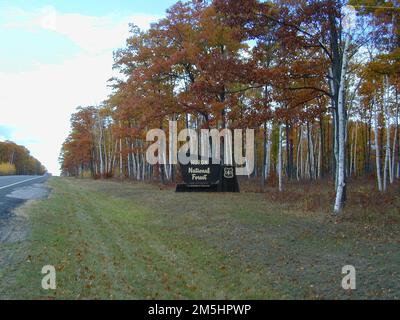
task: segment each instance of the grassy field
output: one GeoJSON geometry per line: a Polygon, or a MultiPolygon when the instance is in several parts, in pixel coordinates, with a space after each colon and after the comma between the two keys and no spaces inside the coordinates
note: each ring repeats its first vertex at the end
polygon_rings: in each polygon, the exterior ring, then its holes
{"type": "Polygon", "coordinates": [[[333,195],[323,188],[292,184],[283,195],[271,189],[268,193],[244,192],[237,194],[176,194],[172,189],[146,184],[133,184],[125,182],[99,181],[59,178],[53,178],[48,182],[53,191],[48,199],[28,204],[22,209],[28,234],[26,238],[12,243],[1,244],[0,252],[4,259],[0,273],[0,298],[59,299],[270,299],[309,299],[400,298],[400,196],[397,188],[386,196],[373,196],[366,184],[360,183],[356,191],[349,193],[349,204],[341,219],[334,219],[329,214],[333,195]],[[55,265],[57,272],[57,291],[46,291],[41,288],[41,268],[45,265],[55,265]],[[349,292],[341,289],[342,267],[349,264],[355,266],[357,273],[357,289],[349,292]]]}

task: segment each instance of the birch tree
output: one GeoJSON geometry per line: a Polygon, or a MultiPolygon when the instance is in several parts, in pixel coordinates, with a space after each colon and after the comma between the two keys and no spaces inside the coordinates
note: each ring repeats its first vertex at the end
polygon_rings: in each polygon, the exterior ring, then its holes
{"type": "MultiPolygon", "coordinates": [[[[346,181],[345,154],[346,119],[345,96],[345,85],[348,61],[349,47],[351,36],[350,31],[354,21],[348,21],[348,31],[346,35],[342,57],[342,61],[340,82],[338,94],[338,104],[337,108],[338,124],[338,165],[336,195],[334,209],[334,214],[339,214],[344,204],[345,196],[346,181]]],[[[355,19],[349,15],[354,15],[354,8],[348,8],[348,19],[355,19]]]]}
{"type": "Polygon", "coordinates": [[[284,191],[283,190],[283,186],[282,167],[282,142],[283,128],[283,124],[280,123],[279,126],[278,148],[278,161],[277,165],[278,177],[278,187],[280,192],[284,191]]]}
{"type": "Polygon", "coordinates": [[[374,128],[374,138],[375,148],[376,168],[376,175],[378,187],[378,189],[381,193],[383,191],[382,184],[380,158],[379,134],[379,112],[378,105],[374,96],[373,102],[374,116],[374,120],[373,124],[374,128]]]}

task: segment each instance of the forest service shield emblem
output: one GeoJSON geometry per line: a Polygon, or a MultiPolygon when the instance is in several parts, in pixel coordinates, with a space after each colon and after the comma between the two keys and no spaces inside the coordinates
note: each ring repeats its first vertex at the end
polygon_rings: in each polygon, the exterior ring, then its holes
{"type": "Polygon", "coordinates": [[[235,169],[231,168],[224,168],[224,177],[228,179],[230,179],[234,177],[234,172],[233,170],[235,169]]]}

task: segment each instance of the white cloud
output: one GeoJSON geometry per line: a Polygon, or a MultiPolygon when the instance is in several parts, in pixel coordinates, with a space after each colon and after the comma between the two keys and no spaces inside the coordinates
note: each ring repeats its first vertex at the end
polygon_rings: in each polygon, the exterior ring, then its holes
{"type": "Polygon", "coordinates": [[[57,160],[61,145],[69,131],[69,122],[70,116],[77,106],[93,105],[98,104],[107,97],[109,90],[105,85],[111,74],[112,57],[109,53],[96,56],[81,55],[67,61],[61,65],[43,65],[33,71],[14,74],[0,74],[0,103],[2,111],[1,123],[12,124],[15,129],[11,135],[12,140],[24,143],[38,159],[42,161],[51,172],[58,173],[58,165],[57,160]]]}
{"type": "Polygon", "coordinates": [[[90,52],[97,52],[117,47],[124,43],[129,34],[128,24],[133,23],[142,29],[148,28],[151,22],[155,22],[162,17],[155,15],[150,15],[141,13],[127,14],[123,16],[118,16],[115,14],[99,17],[72,13],[60,13],[52,6],[47,6],[31,12],[22,10],[17,8],[7,9],[6,22],[5,26],[9,28],[21,28],[32,31],[38,29],[43,29],[52,31],[67,37],[77,45],[83,49],[90,52]]]}
{"type": "MultiPolygon", "coordinates": [[[[48,64],[36,65],[34,70],[16,73],[5,73],[0,71],[0,105],[1,111],[0,125],[9,125],[16,129],[12,133],[12,139],[19,143],[24,142],[27,148],[53,173],[57,174],[59,170],[58,159],[60,148],[69,131],[69,118],[77,106],[95,105],[106,99],[111,90],[107,86],[107,80],[113,76],[112,65],[112,51],[123,46],[128,35],[128,22],[133,22],[143,28],[148,27],[150,22],[156,21],[159,17],[132,13],[131,18],[122,17],[119,19],[114,16],[98,17],[86,16],[78,14],[66,14],[60,13],[50,6],[33,12],[18,11],[23,19],[8,21],[7,28],[22,28],[29,29],[44,28],[58,33],[69,38],[82,49],[79,55],[72,57],[60,64],[48,64]]],[[[10,12],[15,14],[16,10],[10,12]]]]}

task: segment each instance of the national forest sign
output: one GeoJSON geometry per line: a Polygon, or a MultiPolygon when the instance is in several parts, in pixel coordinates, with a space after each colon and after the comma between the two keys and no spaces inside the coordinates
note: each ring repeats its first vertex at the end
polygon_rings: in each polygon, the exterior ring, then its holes
{"type": "Polygon", "coordinates": [[[212,163],[212,161],[202,160],[191,160],[187,165],[182,164],[180,165],[182,177],[185,184],[178,184],[176,190],[178,192],[239,192],[239,187],[237,177],[235,173],[235,169],[233,166],[217,164],[212,163]]]}
{"type": "Polygon", "coordinates": [[[185,165],[181,165],[181,172],[184,182],[188,185],[206,185],[217,184],[219,179],[220,169],[220,164],[213,164],[208,161],[200,160],[192,160],[189,164],[185,165]]]}

